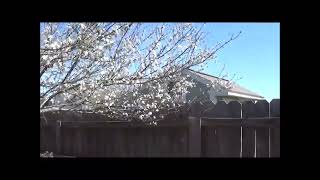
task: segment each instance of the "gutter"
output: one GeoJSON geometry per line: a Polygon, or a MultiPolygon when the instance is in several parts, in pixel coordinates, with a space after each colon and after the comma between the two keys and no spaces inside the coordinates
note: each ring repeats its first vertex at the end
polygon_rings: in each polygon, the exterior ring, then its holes
{"type": "Polygon", "coordinates": [[[243,93],[239,93],[230,91],[226,92],[229,94],[227,95],[233,96],[246,98],[253,99],[261,100],[265,100],[264,97],[260,96],[256,96],[248,95],[243,93]]]}

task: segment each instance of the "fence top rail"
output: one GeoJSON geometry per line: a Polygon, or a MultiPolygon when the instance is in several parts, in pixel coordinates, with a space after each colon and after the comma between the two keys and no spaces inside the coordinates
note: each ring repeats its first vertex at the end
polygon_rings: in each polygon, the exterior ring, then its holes
{"type": "Polygon", "coordinates": [[[271,128],[280,127],[280,118],[271,118],[267,117],[265,118],[201,118],[201,125],[204,126],[212,127],[217,126],[235,126],[240,127],[238,126],[251,127],[267,127],[271,128]]]}
{"type": "Polygon", "coordinates": [[[203,120],[227,120],[225,121],[230,120],[239,120],[243,121],[248,120],[280,120],[280,117],[260,117],[244,118],[220,118],[204,117],[200,117],[202,121],[203,120]]]}
{"type": "Polygon", "coordinates": [[[78,127],[82,126],[89,127],[158,127],[156,126],[165,127],[169,127],[188,126],[188,122],[186,121],[169,121],[171,122],[165,121],[161,122],[161,121],[155,123],[149,122],[151,123],[143,122],[138,122],[118,121],[59,121],[58,119],[57,124],[57,125],[71,127],[78,127]]]}

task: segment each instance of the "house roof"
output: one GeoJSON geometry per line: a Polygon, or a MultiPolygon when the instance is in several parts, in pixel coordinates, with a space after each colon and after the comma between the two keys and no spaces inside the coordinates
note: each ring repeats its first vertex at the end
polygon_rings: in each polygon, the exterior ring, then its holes
{"type": "MultiPolygon", "coordinates": [[[[226,91],[228,91],[228,95],[233,96],[241,96],[251,98],[263,99],[265,98],[261,96],[256,93],[253,92],[235,83],[231,88],[226,91]]],[[[220,79],[225,82],[229,82],[229,80],[221,78],[211,75],[196,71],[189,69],[188,70],[190,71],[198,76],[199,76],[212,82],[213,82],[218,79],[220,79]]]]}

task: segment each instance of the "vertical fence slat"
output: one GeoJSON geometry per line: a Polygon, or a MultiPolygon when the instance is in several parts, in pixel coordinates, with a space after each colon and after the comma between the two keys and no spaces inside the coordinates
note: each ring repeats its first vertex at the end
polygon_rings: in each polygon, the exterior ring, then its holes
{"type": "Polygon", "coordinates": [[[41,126],[40,124],[40,151],[45,151],[46,149],[45,143],[46,143],[45,139],[46,135],[45,133],[45,129],[44,125],[41,126]]]}
{"type": "Polygon", "coordinates": [[[177,136],[178,146],[177,144],[178,157],[187,157],[186,150],[186,131],[185,127],[179,127],[177,131],[177,136]]]}
{"type": "Polygon", "coordinates": [[[207,130],[208,131],[206,127],[202,127],[201,132],[201,157],[208,157],[207,152],[207,148],[208,150],[207,145],[208,147],[207,138],[208,134],[207,130]]]}
{"type": "Polygon", "coordinates": [[[56,124],[56,152],[57,154],[61,154],[61,121],[57,121],[56,124]]]}
{"type": "Polygon", "coordinates": [[[132,128],[131,129],[131,135],[130,139],[131,137],[130,145],[131,153],[132,157],[140,157],[142,156],[141,149],[141,143],[143,143],[139,140],[141,140],[140,135],[140,128],[136,127],[132,128]]]}
{"type": "Polygon", "coordinates": [[[97,137],[97,152],[96,157],[103,157],[103,152],[104,148],[103,143],[103,134],[102,132],[104,128],[98,128],[96,129],[97,137]]]}
{"type": "MultiPolygon", "coordinates": [[[[244,137],[243,141],[247,143],[243,143],[243,150],[244,148],[243,154],[245,158],[248,154],[250,158],[251,157],[253,148],[251,146],[246,148],[246,144],[247,145],[252,145],[252,139],[253,132],[252,134],[252,129],[254,129],[255,133],[255,156],[258,157],[269,157],[269,128],[267,127],[260,127],[258,128],[244,128],[244,137]],[[249,150],[250,154],[249,152],[245,150],[249,150]]],[[[256,104],[251,103],[253,102],[248,102],[243,105],[243,117],[246,118],[265,117],[269,117],[269,104],[267,101],[263,100],[259,100],[256,104]]]]}
{"type": "Polygon", "coordinates": [[[202,157],[219,157],[219,146],[216,133],[216,128],[208,127],[202,127],[201,131],[202,137],[202,157]]]}
{"type": "Polygon", "coordinates": [[[164,128],[158,127],[156,129],[155,127],[154,137],[153,137],[155,145],[155,157],[162,157],[161,148],[161,141],[162,131],[160,131],[164,128]]]}
{"type": "Polygon", "coordinates": [[[82,141],[81,132],[81,128],[77,128],[76,131],[76,142],[75,140],[76,144],[75,142],[76,148],[76,153],[77,157],[82,157],[82,141]]]}
{"type": "Polygon", "coordinates": [[[144,134],[145,134],[143,130],[145,129],[140,127],[138,128],[137,129],[137,134],[136,138],[137,136],[136,142],[135,142],[137,146],[136,145],[137,151],[137,156],[140,157],[145,157],[146,155],[145,140],[144,134]]]}
{"type": "Polygon", "coordinates": [[[153,151],[154,153],[154,157],[161,157],[161,151],[160,153],[161,143],[160,137],[161,135],[161,131],[160,133],[161,129],[159,127],[155,127],[153,130],[153,142],[154,146],[152,147],[154,147],[153,151]]]}
{"type": "Polygon", "coordinates": [[[123,134],[124,130],[121,128],[114,128],[115,132],[114,136],[113,136],[115,148],[115,156],[118,157],[124,157],[125,155],[125,143],[124,132],[123,134]]]}
{"type": "Polygon", "coordinates": [[[255,153],[255,129],[250,127],[242,127],[242,157],[254,157],[255,153]]]}
{"type": "MultiPolygon", "coordinates": [[[[228,153],[227,153],[223,156],[228,157],[240,157],[241,149],[241,127],[230,127],[232,128],[228,128],[228,133],[224,134],[225,136],[226,149],[228,149],[228,153]]],[[[227,104],[228,109],[228,113],[231,118],[241,118],[241,104],[237,101],[232,101],[227,104]]],[[[239,120],[234,120],[237,121],[239,120]]]]}
{"type": "Polygon", "coordinates": [[[75,128],[75,137],[76,151],[76,155],[79,157],[88,157],[89,155],[89,151],[88,144],[89,140],[87,128],[83,127],[80,126],[80,127],[75,128]]]}
{"type": "Polygon", "coordinates": [[[190,125],[189,130],[189,157],[201,157],[201,129],[200,118],[198,117],[189,117],[189,121],[190,125]]]}
{"type": "Polygon", "coordinates": [[[77,135],[78,128],[73,128],[73,136],[74,134],[73,138],[72,149],[73,151],[72,152],[74,156],[79,157],[77,156],[78,154],[78,148],[77,150],[78,146],[78,142],[77,138],[78,134],[77,135]]]}
{"type": "Polygon", "coordinates": [[[92,157],[92,156],[94,149],[92,138],[92,132],[91,128],[85,127],[84,127],[80,129],[81,137],[81,156],[84,157],[92,157]]]}
{"type": "MultiPolygon", "coordinates": [[[[204,126],[201,128],[202,140],[202,157],[217,157],[219,156],[218,149],[219,149],[216,132],[216,128],[214,127],[208,127],[204,126]]],[[[217,113],[214,109],[215,108],[215,104],[208,102],[203,107],[202,112],[202,116],[207,117],[216,117],[217,113]]]]}
{"type": "Polygon", "coordinates": [[[188,139],[189,129],[188,127],[184,127],[184,149],[185,157],[188,157],[188,151],[189,153],[188,148],[189,144],[187,143],[189,143],[188,139]]]}
{"type": "Polygon", "coordinates": [[[140,135],[140,139],[142,139],[141,149],[143,149],[143,153],[142,157],[149,157],[149,152],[148,137],[146,136],[149,136],[149,128],[147,127],[143,128],[141,128],[140,135]]]}
{"type": "Polygon", "coordinates": [[[170,157],[169,143],[169,139],[168,135],[169,137],[168,128],[166,127],[162,128],[161,127],[162,131],[160,133],[160,156],[163,157],[170,157]]]}
{"type": "Polygon", "coordinates": [[[134,155],[134,149],[133,145],[134,147],[133,140],[133,135],[132,137],[133,133],[133,128],[126,128],[127,145],[128,149],[127,153],[127,157],[133,157],[134,155]]]}
{"type": "Polygon", "coordinates": [[[90,156],[91,157],[95,157],[95,156],[97,153],[97,133],[96,128],[90,128],[90,136],[91,134],[90,138],[91,137],[89,141],[92,143],[90,147],[88,148],[92,149],[90,156]]]}
{"type": "Polygon", "coordinates": [[[207,157],[218,157],[220,156],[219,151],[220,147],[219,147],[217,131],[217,128],[207,128],[207,138],[206,136],[207,140],[206,143],[208,144],[207,149],[207,157]]]}
{"type": "Polygon", "coordinates": [[[60,153],[65,155],[66,153],[67,155],[67,150],[68,152],[67,147],[68,136],[67,132],[64,127],[61,127],[61,138],[62,136],[61,141],[61,151],[60,153]]]}
{"type": "MultiPolygon", "coordinates": [[[[181,132],[179,127],[175,127],[170,129],[172,132],[172,136],[171,138],[173,143],[170,145],[172,145],[172,149],[173,157],[180,157],[181,155],[179,151],[179,146],[182,146],[180,145],[181,143],[180,136],[181,132]]],[[[200,139],[201,141],[201,136],[200,139]]]]}
{"type": "Polygon", "coordinates": [[[109,145],[110,141],[109,143],[110,131],[109,133],[110,128],[104,128],[104,130],[102,134],[103,134],[103,139],[104,153],[103,152],[105,158],[106,157],[110,157],[111,151],[111,149],[109,145]]]}
{"type": "Polygon", "coordinates": [[[166,129],[162,127],[159,127],[158,130],[157,141],[159,152],[158,150],[159,154],[159,157],[167,157],[167,155],[165,149],[164,149],[166,139],[165,141],[166,136],[165,138],[166,133],[166,129]]]}
{"type": "MultiPolygon", "coordinates": [[[[271,128],[270,133],[270,157],[280,157],[280,127],[273,127],[275,128],[271,128]]],[[[270,103],[270,117],[280,117],[280,99],[273,99],[270,103]]]]}
{"type": "Polygon", "coordinates": [[[154,138],[153,140],[154,133],[153,133],[155,128],[154,127],[150,127],[149,129],[148,127],[148,132],[146,137],[147,151],[147,157],[155,157],[155,149],[154,146],[155,148],[154,138]]]}
{"type": "Polygon", "coordinates": [[[114,128],[108,128],[108,132],[107,145],[109,150],[109,154],[108,157],[116,157],[116,150],[115,152],[116,147],[115,149],[116,144],[115,144],[116,142],[114,138],[115,130],[114,128]]]}
{"type": "Polygon", "coordinates": [[[45,132],[46,136],[45,140],[46,142],[46,151],[52,152],[56,151],[56,126],[49,126],[47,127],[46,128],[46,134],[45,132]]]}
{"type": "Polygon", "coordinates": [[[80,129],[81,133],[82,133],[81,140],[81,153],[83,157],[92,157],[92,153],[93,149],[91,138],[92,139],[91,135],[92,137],[91,129],[86,127],[84,127],[80,129]]]}
{"type": "Polygon", "coordinates": [[[87,127],[83,127],[79,129],[81,134],[81,140],[78,140],[81,142],[81,146],[79,146],[81,150],[81,153],[80,153],[82,157],[91,157],[92,155],[92,151],[94,151],[92,144],[93,143],[91,139],[92,139],[91,135],[92,137],[91,129],[87,127]]]}
{"type": "Polygon", "coordinates": [[[113,153],[112,157],[120,157],[121,152],[120,151],[120,141],[119,143],[120,138],[120,134],[118,128],[112,128],[113,133],[112,134],[112,138],[111,136],[112,141],[111,145],[113,146],[113,153]]]}
{"type": "Polygon", "coordinates": [[[256,146],[257,144],[256,151],[256,156],[259,157],[269,157],[269,128],[256,128],[256,146]]]}
{"type": "MultiPolygon", "coordinates": [[[[261,128],[256,128],[256,156],[259,157],[269,157],[269,128],[265,128],[263,127],[261,128]]],[[[255,109],[256,117],[269,117],[269,103],[265,100],[261,101],[258,101],[255,105],[255,109]]]]}
{"type": "MultiPolygon", "coordinates": [[[[248,157],[253,158],[255,155],[255,129],[252,127],[242,127],[242,157],[248,157]]],[[[255,105],[253,102],[249,101],[242,103],[242,117],[245,118],[249,117],[254,115],[255,111],[255,105]]]]}
{"type": "Polygon", "coordinates": [[[70,147],[70,155],[75,156],[76,156],[76,151],[75,146],[76,142],[75,144],[76,134],[76,128],[70,128],[71,134],[70,140],[71,138],[70,147]]]}
{"type": "MultiPolygon", "coordinates": [[[[210,154],[210,156],[225,157],[240,157],[241,147],[241,127],[229,127],[219,126],[212,128],[207,127],[209,132],[208,139],[207,143],[210,145],[206,146],[211,148],[206,151],[212,151],[205,154],[210,154]]],[[[219,101],[216,105],[211,105],[215,107],[206,113],[206,117],[215,118],[241,118],[241,106],[239,102],[233,101],[227,104],[223,101],[219,101]]]]}

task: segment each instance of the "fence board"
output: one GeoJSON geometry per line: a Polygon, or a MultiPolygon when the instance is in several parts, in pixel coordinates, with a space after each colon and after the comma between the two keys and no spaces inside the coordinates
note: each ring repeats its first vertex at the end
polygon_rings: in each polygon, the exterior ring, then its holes
{"type": "MultiPolygon", "coordinates": [[[[258,127],[260,128],[256,128],[256,157],[269,157],[269,128],[262,128],[258,127]]],[[[255,109],[256,117],[268,117],[269,113],[269,104],[267,101],[263,100],[264,101],[258,101],[255,105],[255,109]]]]}
{"type": "Polygon", "coordinates": [[[82,137],[81,135],[81,140],[78,142],[81,142],[81,154],[80,152],[79,156],[84,157],[91,157],[91,155],[94,150],[92,145],[93,143],[93,141],[91,141],[92,137],[92,134],[90,128],[86,127],[81,127],[80,129],[79,127],[82,137]]]}
{"type": "Polygon", "coordinates": [[[269,128],[256,128],[256,157],[269,157],[269,128]]]}
{"type": "MultiPolygon", "coordinates": [[[[88,157],[94,157],[97,152],[96,145],[97,137],[96,128],[85,128],[87,132],[88,136],[87,137],[87,142],[88,142],[87,144],[83,144],[83,148],[86,147],[87,147],[89,151],[88,152],[88,157]]],[[[82,138],[84,138],[83,136],[82,138]]]]}
{"type": "MultiPolygon", "coordinates": [[[[255,156],[255,129],[252,127],[242,127],[242,157],[250,157],[250,158],[255,156]]],[[[255,105],[253,102],[249,101],[248,101],[243,104],[242,105],[242,117],[247,118],[247,117],[251,117],[254,115],[255,105]]]]}
{"type": "Polygon", "coordinates": [[[179,152],[179,148],[180,142],[179,144],[180,139],[179,134],[179,128],[175,127],[176,128],[171,128],[170,131],[169,137],[171,141],[170,145],[171,147],[171,151],[172,157],[177,157],[181,156],[179,152]]]}
{"type": "Polygon", "coordinates": [[[145,129],[145,131],[146,132],[144,136],[145,142],[144,146],[145,144],[146,153],[146,157],[151,157],[153,156],[153,152],[152,152],[154,144],[153,141],[153,137],[152,139],[153,133],[152,135],[153,128],[149,128],[145,129]]]}
{"type": "Polygon", "coordinates": [[[123,155],[124,153],[123,157],[129,157],[129,144],[128,129],[126,128],[122,128],[123,142],[124,140],[123,144],[124,146],[123,155]]]}
{"type": "Polygon", "coordinates": [[[77,155],[77,147],[78,147],[76,139],[77,133],[76,134],[77,130],[76,128],[72,128],[73,133],[72,140],[73,140],[72,147],[72,155],[75,156],[77,155]]]}
{"type": "MultiPolygon", "coordinates": [[[[208,121],[204,122],[203,118],[201,120],[201,125],[202,125],[201,129],[202,147],[202,157],[219,157],[219,146],[217,137],[216,132],[216,127],[218,126],[214,125],[209,127],[209,124],[206,124],[206,122],[211,122],[213,121],[208,121]]],[[[216,117],[217,110],[215,110],[215,104],[208,102],[210,103],[206,103],[203,108],[202,115],[200,116],[209,117],[216,117]]]]}
{"type": "Polygon", "coordinates": [[[201,121],[199,117],[189,117],[190,126],[189,129],[189,156],[192,157],[200,157],[201,155],[201,121]]]}
{"type": "Polygon", "coordinates": [[[111,143],[110,141],[110,146],[112,146],[112,153],[111,157],[121,157],[121,143],[120,145],[121,137],[120,138],[121,134],[122,133],[120,133],[118,128],[114,128],[110,129],[112,132],[112,136],[110,137],[111,143]]]}
{"type": "Polygon", "coordinates": [[[255,129],[251,127],[242,127],[242,157],[254,157],[255,153],[255,129]]]}
{"type": "Polygon", "coordinates": [[[44,127],[40,125],[40,150],[41,152],[45,151],[46,148],[45,143],[46,143],[45,139],[46,135],[45,132],[45,128],[44,127]]]}
{"type": "MultiPolygon", "coordinates": [[[[252,131],[254,131],[255,146],[255,157],[269,157],[269,128],[267,127],[256,127],[254,128],[243,128],[243,133],[245,134],[243,140],[243,152],[243,157],[252,157],[252,149],[253,151],[252,143],[253,145],[252,139],[253,141],[252,135],[253,135],[252,131]]],[[[243,105],[243,117],[246,118],[267,117],[269,116],[269,104],[267,101],[263,100],[264,101],[259,101],[255,104],[251,103],[253,102],[248,102],[243,105]]]]}
{"type": "Polygon", "coordinates": [[[116,143],[117,143],[114,137],[114,136],[116,133],[116,129],[114,128],[107,128],[108,130],[108,136],[107,140],[109,141],[106,142],[108,147],[109,147],[109,153],[108,157],[117,157],[116,147],[116,143]]]}
{"type": "Polygon", "coordinates": [[[73,136],[74,129],[68,128],[66,128],[62,126],[61,130],[62,134],[62,145],[63,147],[62,154],[67,155],[72,155],[73,153],[73,148],[72,144],[74,143],[73,140],[74,137],[73,136]]]}
{"type": "Polygon", "coordinates": [[[125,129],[121,128],[118,128],[120,136],[119,141],[120,139],[120,148],[119,153],[120,151],[120,157],[127,157],[127,141],[126,134],[127,136],[125,129]]]}
{"type": "Polygon", "coordinates": [[[128,157],[133,157],[135,156],[134,141],[134,134],[135,128],[126,128],[127,133],[128,149],[128,157]]]}
{"type": "MultiPolygon", "coordinates": [[[[210,133],[210,131],[215,132],[215,134],[211,134],[212,139],[208,139],[207,143],[211,143],[215,141],[216,141],[217,150],[216,152],[213,146],[210,150],[213,150],[212,154],[215,154],[217,152],[217,157],[240,157],[241,145],[241,131],[240,127],[215,127],[214,129],[207,127],[210,133]]],[[[240,118],[241,116],[241,106],[239,102],[233,101],[227,104],[223,101],[219,101],[214,108],[211,113],[211,118],[224,118],[222,117],[240,118]]]]}
{"type": "Polygon", "coordinates": [[[46,137],[44,138],[46,143],[45,144],[45,148],[46,146],[45,150],[51,152],[55,152],[56,150],[56,142],[55,144],[56,140],[55,126],[47,126],[46,128],[45,126],[45,131],[46,137]]]}
{"type": "Polygon", "coordinates": [[[99,156],[101,157],[105,157],[105,151],[104,153],[105,147],[105,133],[106,129],[104,128],[99,128],[99,136],[100,138],[99,143],[100,141],[98,148],[99,146],[100,151],[99,152],[99,156]]]}
{"type": "Polygon", "coordinates": [[[177,132],[177,140],[178,142],[177,141],[178,146],[177,144],[178,157],[188,157],[187,152],[187,132],[185,127],[179,127],[176,132],[177,132]]]}
{"type": "MultiPolygon", "coordinates": [[[[272,129],[271,128],[270,135],[270,157],[280,157],[280,127],[276,127],[272,129]]],[[[270,117],[280,117],[280,99],[273,99],[270,104],[270,117]]]]}
{"type": "Polygon", "coordinates": [[[76,131],[75,134],[76,138],[75,136],[75,142],[76,142],[75,144],[76,148],[75,146],[76,151],[76,155],[77,157],[81,157],[82,155],[82,141],[81,132],[82,128],[78,128],[74,130],[76,131]]]}
{"type": "Polygon", "coordinates": [[[168,134],[169,136],[168,132],[168,128],[164,128],[166,127],[162,128],[161,132],[160,133],[160,156],[163,157],[170,157],[170,153],[168,152],[170,152],[169,147],[170,146],[169,141],[168,134]]]}
{"type": "Polygon", "coordinates": [[[216,133],[216,128],[209,127],[211,128],[206,127],[202,127],[201,131],[202,130],[203,131],[202,134],[202,156],[205,157],[217,157],[219,156],[218,149],[219,151],[219,146],[216,133]]]}
{"type": "Polygon", "coordinates": [[[163,127],[157,127],[159,128],[155,128],[154,136],[155,148],[155,156],[158,157],[163,157],[164,155],[162,153],[162,143],[161,145],[162,141],[161,141],[162,139],[163,127]]]}
{"type": "Polygon", "coordinates": [[[145,144],[146,138],[145,136],[147,135],[147,129],[145,129],[141,127],[139,127],[137,131],[137,135],[136,144],[138,146],[136,146],[138,154],[138,157],[146,157],[147,155],[146,142],[145,144]]]}

